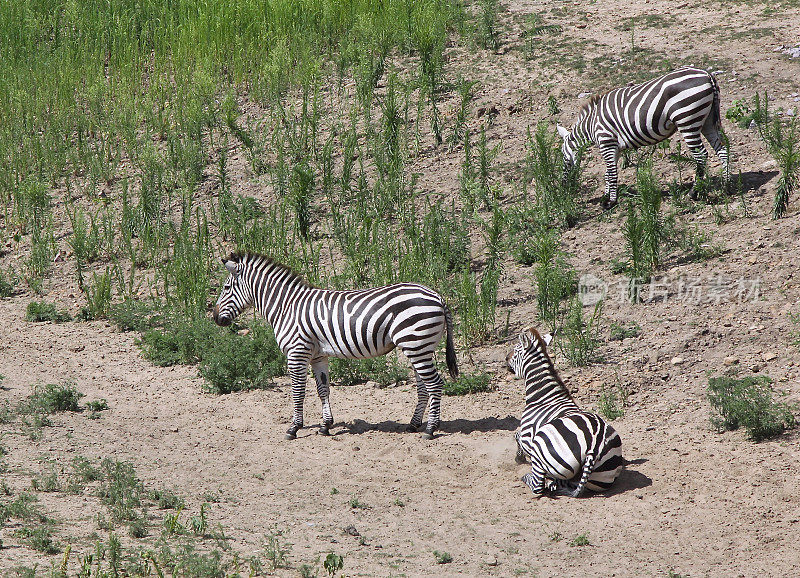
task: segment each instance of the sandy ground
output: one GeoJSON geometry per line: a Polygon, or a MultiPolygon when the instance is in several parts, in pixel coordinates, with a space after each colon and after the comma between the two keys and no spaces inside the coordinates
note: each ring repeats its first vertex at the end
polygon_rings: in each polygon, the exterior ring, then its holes
{"type": "MultiPolygon", "coordinates": [[[[0,398],[14,403],[30,394],[32,384],[72,379],[88,399],[107,398],[110,409],[93,421],[86,414],[57,414],[39,442],[30,441],[12,424],[0,425],[8,470],[1,477],[17,493],[50,461],[64,465],[78,455],[131,461],[147,487],[167,487],[187,498],[187,510],[196,512],[209,495],[217,496],[208,513],[212,525],[221,524],[242,557],[259,551],[265,535],[279,531],[290,549],[291,568],[276,570],[277,575],[296,576],[300,565],[332,551],[344,555],[347,576],[468,576],[559,575],[662,576],[671,572],[691,576],[792,576],[800,572],[795,536],[800,529],[800,499],[796,490],[800,460],[797,430],[756,445],[740,431],[719,434],[710,427],[706,379],[731,367],[770,375],[793,403],[800,400],[800,355],[789,314],[800,311],[797,272],[800,199],[792,199],[788,217],[776,222],[769,218],[777,171],[756,135],[724,120],[745,185],[748,217],[737,199],[730,202],[731,221],[716,226],[710,207],[683,217],[714,236],[727,249],[721,256],[700,263],[682,263],[678,255],[668,256],[663,271],[667,297],[634,306],[610,294],[604,310],[604,339],[610,323],[634,320],[643,328],[640,337],[603,343],[603,362],[577,370],[556,359],[580,404],[592,409],[603,386],[619,382],[631,391],[624,417],[615,421],[629,465],[610,494],[535,501],[519,479],[527,467],[514,464],[512,434],[522,407],[522,385],[502,367],[508,345],[486,345],[461,356],[495,376],[495,392],[444,399],[442,433],[432,442],[402,431],[416,400],[410,386],[378,389],[369,384],[333,389],[332,402],[336,424],[332,438],[315,435],[320,409],[309,387],[305,428],[294,442],[282,439],[292,412],[285,378],[274,389],[222,396],[204,394],[194,367],[157,368],[141,358],[133,333],[119,333],[107,323],[30,324],[23,320],[30,293],[0,300],[0,398]],[[682,298],[680,280],[700,283],[700,300],[682,298]],[[742,300],[733,288],[739,278],[759,291],[742,300]],[[449,552],[453,562],[437,565],[433,552],[449,552]],[[570,544],[580,534],[589,538],[586,547],[570,544]]],[[[522,55],[520,28],[526,14],[537,11],[563,26],[565,35],[600,43],[606,52],[623,51],[632,40],[624,18],[649,13],[669,13],[669,26],[633,28],[637,45],[671,55],[677,64],[719,58],[723,113],[733,100],[767,87],[781,106],[791,108],[800,89],[800,61],[773,50],[779,45],[797,45],[800,22],[799,9],[785,6],[765,15],[765,4],[634,2],[621,7],[585,2],[564,3],[564,13],[551,14],[547,2],[515,2],[505,7],[501,50],[472,56],[455,47],[450,57],[482,80],[475,107],[495,105],[499,112],[489,132],[492,142],[504,144],[497,164],[512,167],[524,158],[524,128],[545,117],[547,95],[556,94],[562,106],[561,122],[568,125],[581,104],[578,94],[603,87],[572,69],[543,68],[522,55]],[[769,33],[745,33],[757,27],[770,27],[769,33]]],[[[577,270],[617,284],[609,263],[622,252],[621,213],[599,219],[599,204],[592,202],[586,219],[563,237],[577,270]]],[[[59,521],[56,538],[80,552],[90,551],[100,505],[94,496],[38,493],[45,511],[59,521]]],[[[531,270],[508,263],[501,287],[498,326],[508,318],[513,333],[536,316],[531,270]]],[[[441,150],[416,160],[427,187],[449,195],[456,191],[459,154],[441,150]]],[[[13,524],[1,531],[0,571],[22,564],[49,567],[51,559],[20,545],[13,524]]],[[[70,265],[58,264],[46,298],[77,308],[70,265]]],[[[602,182],[601,166],[595,154],[588,164],[587,179],[602,182]]],[[[621,171],[621,183],[633,181],[631,169],[621,171]]],[[[656,164],[666,183],[671,168],[656,164]]],[[[498,182],[515,178],[500,169],[498,182]]],[[[509,188],[506,205],[519,200],[509,188]]]]}

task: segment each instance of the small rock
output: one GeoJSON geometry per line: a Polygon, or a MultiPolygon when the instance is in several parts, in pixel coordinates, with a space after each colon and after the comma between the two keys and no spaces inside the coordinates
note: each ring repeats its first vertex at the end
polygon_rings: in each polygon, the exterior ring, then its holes
{"type": "Polygon", "coordinates": [[[735,365],[739,363],[739,359],[733,356],[729,356],[724,358],[723,363],[727,366],[731,366],[735,365]]]}
{"type": "Polygon", "coordinates": [[[760,370],[761,369],[759,365],[758,364],[754,364],[750,366],[750,370],[754,373],[758,373],[760,370]]]}
{"type": "Polygon", "coordinates": [[[244,328],[246,329],[242,329],[237,332],[239,336],[245,336],[249,334],[250,333],[250,329],[244,328]]]}
{"type": "Polygon", "coordinates": [[[343,529],[345,534],[356,537],[361,535],[360,534],[354,525],[350,525],[343,529]]]}
{"type": "Polygon", "coordinates": [[[582,92],[578,94],[578,98],[587,98],[591,96],[593,94],[590,92],[582,92]]]}
{"type": "Polygon", "coordinates": [[[680,357],[675,357],[671,359],[671,364],[675,366],[680,365],[685,362],[684,358],[680,357]]]}
{"type": "Polygon", "coordinates": [[[773,352],[767,352],[762,355],[763,360],[767,362],[771,361],[777,358],[777,354],[773,352]]]}
{"type": "Polygon", "coordinates": [[[498,565],[498,561],[496,557],[493,557],[486,562],[487,566],[491,566],[493,567],[498,565]]]}

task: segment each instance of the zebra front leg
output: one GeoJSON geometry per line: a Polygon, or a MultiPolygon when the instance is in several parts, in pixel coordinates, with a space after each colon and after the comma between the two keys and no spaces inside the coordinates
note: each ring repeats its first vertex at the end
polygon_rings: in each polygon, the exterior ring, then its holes
{"type": "Polygon", "coordinates": [[[330,435],[329,431],[334,422],[329,402],[329,362],[327,356],[311,361],[311,367],[315,378],[318,395],[322,404],[322,424],[320,428],[319,433],[323,435],[330,435]]]}
{"type": "Polygon", "coordinates": [[[292,424],[287,431],[285,438],[289,440],[295,439],[298,430],[303,427],[303,407],[309,360],[307,352],[290,352],[287,356],[287,365],[292,384],[293,415],[292,424]]]}
{"type": "Polygon", "coordinates": [[[606,166],[605,179],[605,191],[602,203],[603,209],[607,210],[612,208],[617,204],[618,184],[618,176],[617,169],[619,154],[619,148],[615,141],[600,143],[599,148],[606,166]]]}
{"type": "Polygon", "coordinates": [[[429,398],[426,385],[416,370],[415,371],[417,386],[418,400],[410,423],[407,427],[406,430],[410,432],[414,432],[418,431],[422,424],[424,413],[428,403],[429,398]]]}
{"type": "Polygon", "coordinates": [[[536,462],[532,460],[531,465],[532,471],[529,473],[521,477],[521,479],[529,488],[537,499],[543,496],[545,492],[545,474],[544,470],[540,468],[536,462]]]}

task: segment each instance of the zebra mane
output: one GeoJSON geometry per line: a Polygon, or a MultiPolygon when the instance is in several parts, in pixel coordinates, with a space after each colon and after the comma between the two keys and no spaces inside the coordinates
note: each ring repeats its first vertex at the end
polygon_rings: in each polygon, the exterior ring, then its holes
{"type": "Polygon", "coordinates": [[[241,251],[231,253],[227,260],[237,263],[241,263],[246,262],[256,266],[271,265],[275,269],[288,272],[302,284],[306,286],[311,286],[302,275],[290,267],[279,262],[271,257],[258,253],[241,251]]]}
{"type": "Polygon", "coordinates": [[[588,101],[583,104],[578,114],[578,118],[576,122],[582,120],[597,104],[609,91],[604,92],[591,95],[588,101]]]}
{"type": "Polygon", "coordinates": [[[526,331],[531,334],[538,346],[537,348],[546,360],[551,377],[555,380],[570,400],[575,401],[570,391],[566,386],[555,368],[553,363],[547,351],[547,345],[537,329],[533,327],[529,327],[526,331]]]}

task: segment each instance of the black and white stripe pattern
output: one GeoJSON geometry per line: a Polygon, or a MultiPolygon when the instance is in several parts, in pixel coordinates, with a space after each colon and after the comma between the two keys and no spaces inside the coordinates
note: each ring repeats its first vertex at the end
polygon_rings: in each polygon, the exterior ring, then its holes
{"type": "Polygon", "coordinates": [[[574,165],[577,152],[583,145],[597,144],[606,164],[605,185],[605,201],[608,207],[617,201],[617,163],[621,150],[656,144],[672,136],[676,130],[681,133],[697,165],[697,178],[704,174],[708,154],[700,138],[704,135],[722,162],[726,180],[729,176],[728,158],[721,131],[719,88],[714,76],[705,70],[689,67],[684,67],[642,84],[614,89],[600,96],[594,96],[583,109],[571,130],[559,126],[558,131],[564,140],[562,148],[566,172],[574,165]]]}
{"type": "Polygon", "coordinates": [[[616,431],[597,414],[580,410],[558,375],[546,351],[546,343],[536,330],[532,328],[521,334],[513,351],[508,357],[508,367],[525,380],[525,394],[526,406],[521,419],[520,429],[515,435],[517,446],[517,463],[524,463],[527,457],[531,464],[531,472],[521,478],[538,498],[548,492],[579,497],[585,488],[602,492],[611,486],[622,470],[621,440],[616,431]]]}
{"type": "Polygon", "coordinates": [[[286,437],[292,440],[303,425],[303,405],[308,367],[312,368],[323,409],[322,433],[327,435],[333,422],[329,401],[329,357],[361,359],[383,355],[398,347],[408,358],[416,374],[418,399],[409,428],[415,430],[421,427],[426,405],[428,410],[428,422],[423,436],[430,439],[440,423],[440,406],[443,382],[434,364],[434,353],[442,337],[446,333],[446,361],[451,376],[456,377],[458,372],[452,337],[452,320],[449,310],[436,292],[422,285],[406,283],[371,289],[350,291],[324,290],[310,286],[296,273],[266,257],[253,254],[233,254],[222,262],[230,273],[213,310],[214,322],[225,327],[248,306],[254,306],[273,328],[278,345],[287,356],[288,369],[292,382],[294,417],[286,437]]]}

